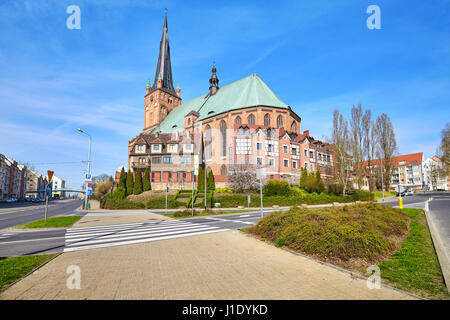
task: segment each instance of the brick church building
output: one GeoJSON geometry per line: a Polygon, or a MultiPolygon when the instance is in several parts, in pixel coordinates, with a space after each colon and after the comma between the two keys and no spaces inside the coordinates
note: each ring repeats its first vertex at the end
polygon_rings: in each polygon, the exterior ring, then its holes
{"type": "Polygon", "coordinates": [[[164,23],[156,72],[153,84],[147,83],[144,108],[144,123],[143,132],[128,142],[128,167],[134,172],[140,167],[142,172],[148,167],[153,190],[163,189],[167,186],[172,189],[191,188],[193,176],[197,171],[199,165],[203,165],[214,174],[217,187],[225,187],[228,173],[232,170],[253,170],[257,167],[266,166],[266,179],[283,179],[294,185],[299,185],[301,167],[305,167],[310,171],[320,170],[324,178],[331,177],[333,156],[330,146],[311,137],[308,130],[301,132],[301,117],[294,112],[289,105],[283,102],[258,75],[254,74],[221,87],[215,66],[213,66],[208,91],[206,86],[204,94],[190,101],[182,103],[180,88],[174,88],[172,76],[167,18],[167,14],[164,23]]]}

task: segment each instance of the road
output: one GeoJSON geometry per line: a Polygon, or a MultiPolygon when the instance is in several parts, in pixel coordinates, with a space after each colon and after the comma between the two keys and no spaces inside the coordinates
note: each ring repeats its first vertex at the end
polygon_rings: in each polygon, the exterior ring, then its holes
{"type": "MultiPolygon", "coordinates": [[[[0,233],[0,257],[39,254],[45,254],[90,249],[95,248],[162,240],[232,230],[246,227],[256,224],[261,218],[260,211],[243,213],[189,218],[164,221],[101,226],[95,227],[87,227],[31,232],[8,232],[0,233]]],[[[265,210],[263,216],[269,214],[272,210],[265,210]]]]}
{"type": "MultiPolygon", "coordinates": [[[[21,224],[30,222],[44,218],[45,203],[18,203],[0,204],[0,231],[7,228],[21,224]]],[[[82,200],[77,199],[73,200],[56,200],[49,202],[48,207],[47,217],[57,216],[78,215],[84,215],[83,211],[76,211],[82,204],[82,200]]]]}

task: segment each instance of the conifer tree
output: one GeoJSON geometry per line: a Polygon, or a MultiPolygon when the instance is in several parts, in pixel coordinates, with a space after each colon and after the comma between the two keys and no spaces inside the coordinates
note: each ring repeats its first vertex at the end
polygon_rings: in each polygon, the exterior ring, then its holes
{"type": "Polygon", "coordinates": [[[324,184],[322,180],[321,175],[319,169],[318,171],[317,169],[315,178],[316,192],[318,193],[322,193],[325,189],[324,184]]]}
{"type": "Polygon", "coordinates": [[[197,187],[197,191],[204,191],[205,173],[203,172],[205,172],[202,166],[199,166],[198,174],[197,187]]]}
{"type": "Polygon", "coordinates": [[[125,191],[126,190],[126,186],[127,174],[124,169],[124,167],[122,167],[121,173],[120,175],[118,187],[122,187],[125,191]]]}
{"type": "Polygon", "coordinates": [[[149,191],[151,187],[150,188],[150,184],[148,168],[146,168],[144,173],[143,182],[143,191],[146,192],[144,191],[149,191]]]}
{"type": "Polygon", "coordinates": [[[128,195],[133,194],[134,186],[134,181],[132,172],[129,169],[128,171],[126,181],[126,194],[128,195]]]}
{"type": "Polygon", "coordinates": [[[213,170],[210,170],[207,177],[207,184],[208,190],[215,190],[215,180],[214,175],[212,171],[213,170]]]}
{"type": "Polygon", "coordinates": [[[138,168],[135,175],[135,181],[133,190],[133,194],[137,195],[141,193],[142,193],[143,188],[142,187],[142,178],[140,168],[138,168]]]}
{"type": "Polygon", "coordinates": [[[301,170],[300,187],[303,189],[307,188],[306,187],[307,180],[308,176],[308,173],[306,168],[302,168],[301,170]]]}

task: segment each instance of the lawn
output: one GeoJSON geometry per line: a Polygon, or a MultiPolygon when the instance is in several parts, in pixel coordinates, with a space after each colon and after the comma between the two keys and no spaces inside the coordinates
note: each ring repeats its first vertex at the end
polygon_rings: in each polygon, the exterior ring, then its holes
{"type": "Polygon", "coordinates": [[[391,285],[403,290],[408,291],[429,299],[450,299],[449,295],[444,282],[441,269],[432,241],[424,211],[420,209],[401,209],[408,215],[411,220],[410,225],[410,231],[408,237],[404,240],[400,249],[393,255],[391,260],[385,261],[379,264],[382,279],[391,285]]]}
{"type": "MultiPolygon", "coordinates": [[[[384,193],[384,197],[396,196],[397,192],[395,191],[388,191],[390,192],[385,191],[384,193]]],[[[375,200],[383,198],[382,197],[382,192],[380,191],[376,191],[375,190],[374,195],[375,200]]]]}
{"type": "Polygon", "coordinates": [[[47,222],[45,224],[44,219],[43,219],[24,224],[13,227],[16,228],[20,229],[45,228],[69,227],[82,218],[81,216],[62,216],[60,217],[53,217],[47,218],[47,222]]]}
{"type": "Polygon", "coordinates": [[[0,259],[0,291],[4,290],[9,285],[20,279],[38,267],[45,263],[57,255],[55,254],[51,254],[49,255],[37,255],[29,256],[13,257],[2,259],[0,259]]]}

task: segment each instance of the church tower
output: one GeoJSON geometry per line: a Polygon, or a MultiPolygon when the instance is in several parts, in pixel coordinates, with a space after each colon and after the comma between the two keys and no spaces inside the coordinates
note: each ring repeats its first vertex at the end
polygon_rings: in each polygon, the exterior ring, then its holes
{"type": "Polygon", "coordinates": [[[169,40],[168,36],[167,9],[166,12],[162,36],[160,43],[159,56],[153,85],[150,85],[150,80],[148,83],[146,89],[144,119],[144,132],[148,132],[157,127],[170,111],[181,104],[180,88],[174,89],[172,77],[169,40]]]}

